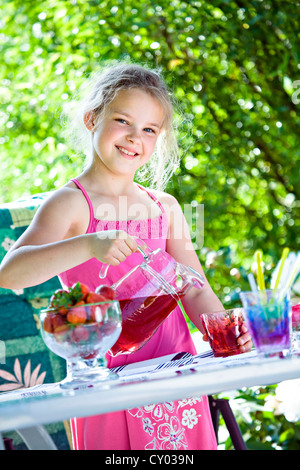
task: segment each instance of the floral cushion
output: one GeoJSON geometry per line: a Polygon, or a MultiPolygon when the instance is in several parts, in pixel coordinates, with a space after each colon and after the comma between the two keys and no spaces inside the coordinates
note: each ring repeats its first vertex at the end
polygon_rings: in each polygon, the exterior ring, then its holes
{"type": "MultiPolygon", "coordinates": [[[[40,285],[24,289],[12,290],[0,288],[0,393],[33,386],[37,384],[57,382],[63,379],[66,374],[66,365],[65,361],[52,353],[45,345],[40,334],[39,313],[40,309],[48,305],[51,295],[61,285],[56,277],[40,285]]],[[[45,193],[26,198],[24,198],[12,203],[0,205],[0,262],[6,253],[13,244],[26,229],[43,200],[48,197],[50,193],[45,193]]],[[[56,423],[45,426],[59,449],[70,449],[69,427],[67,423],[56,423]]],[[[26,447],[22,442],[20,437],[15,433],[5,433],[5,436],[13,439],[14,448],[21,449],[26,447]]]]}

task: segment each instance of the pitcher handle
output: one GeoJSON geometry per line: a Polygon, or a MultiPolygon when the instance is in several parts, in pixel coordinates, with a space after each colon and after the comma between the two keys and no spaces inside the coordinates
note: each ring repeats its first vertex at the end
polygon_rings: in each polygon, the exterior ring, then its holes
{"type": "MultiPolygon", "coordinates": [[[[138,245],[138,248],[140,252],[143,256],[145,261],[147,261],[149,256],[152,252],[152,250],[144,241],[139,238],[135,236],[132,237],[136,240],[136,241],[138,245]]],[[[99,277],[100,279],[104,279],[107,275],[108,270],[109,266],[108,264],[102,264],[101,269],[100,267],[99,277]]]]}
{"type": "Polygon", "coordinates": [[[101,269],[100,267],[99,278],[102,279],[106,278],[109,266],[108,264],[102,264],[101,269]]]}
{"type": "Polygon", "coordinates": [[[153,250],[142,240],[139,238],[135,236],[132,237],[136,240],[136,241],[138,245],[138,248],[140,252],[143,256],[145,260],[148,260],[149,255],[151,254],[153,250]]]}

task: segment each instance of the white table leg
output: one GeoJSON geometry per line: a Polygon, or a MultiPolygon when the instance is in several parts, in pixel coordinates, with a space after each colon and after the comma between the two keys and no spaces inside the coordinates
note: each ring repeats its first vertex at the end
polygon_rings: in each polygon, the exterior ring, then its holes
{"type": "Polygon", "coordinates": [[[57,448],[51,437],[43,426],[35,426],[17,430],[16,431],[21,437],[25,443],[29,450],[57,450],[57,448]]]}
{"type": "Polygon", "coordinates": [[[5,448],[1,432],[0,433],[0,450],[5,450],[5,448]]]}

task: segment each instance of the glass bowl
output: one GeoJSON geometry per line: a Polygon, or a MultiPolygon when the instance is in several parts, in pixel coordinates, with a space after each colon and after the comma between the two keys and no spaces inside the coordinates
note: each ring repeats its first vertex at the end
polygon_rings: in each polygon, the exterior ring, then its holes
{"type": "Polygon", "coordinates": [[[106,367],[106,363],[105,354],[117,340],[121,332],[121,313],[119,302],[114,300],[91,304],[84,304],[70,307],[62,313],[58,313],[56,309],[51,308],[40,311],[41,328],[41,332],[44,342],[51,351],[67,361],[67,376],[60,384],[62,388],[78,388],[83,385],[94,385],[105,380],[112,380],[119,377],[106,367]]]}

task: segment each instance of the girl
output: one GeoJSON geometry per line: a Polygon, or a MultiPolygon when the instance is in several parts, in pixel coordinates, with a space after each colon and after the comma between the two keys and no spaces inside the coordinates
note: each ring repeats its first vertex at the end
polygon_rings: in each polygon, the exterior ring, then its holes
{"type": "MultiPolygon", "coordinates": [[[[172,123],[172,106],[167,89],[157,73],[136,65],[119,64],[105,70],[96,80],[90,93],[85,98],[80,108],[81,118],[90,141],[91,150],[84,171],[52,195],[38,211],[32,223],[12,248],[3,261],[0,273],[0,286],[15,289],[41,283],[58,274],[64,288],[79,280],[93,290],[100,284],[99,273],[103,263],[110,265],[106,278],[101,283],[110,285],[142,261],[134,236],[139,236],[153,249],[160,248],[166,251],[178,261],[191,266],[204,276],[200,263],[193,248],[183,213],[176,199],[161,190],[177,162],[177,152],[172,123]],[[134,182],[135,174],[145,168],[152,176],[152,182],[160,189],[150,190],[134,182]]],[[[72,430],[75,449],[216,449],[216,441],[206,396],[96,416],[72,420],[72,430]]],[[[188,328],[181,310],[177,307],[146,345],[134,354],[114,357],[107,355],[108,368],[183,351],[196,353],[188,328]]],[[[201,330],[199,313],[219,310],[223,307],[206,280],[205,285],[201,290],[192,288],[183,299],[183,305],[192,322],[201,330]]],[[[251,350],[251,340],[246,328],[239,340],[241,351],[251,350]]]]}

